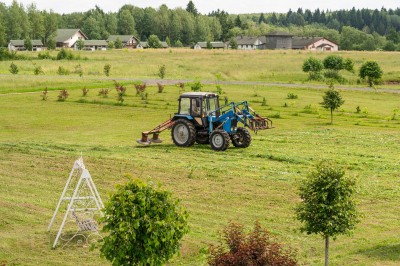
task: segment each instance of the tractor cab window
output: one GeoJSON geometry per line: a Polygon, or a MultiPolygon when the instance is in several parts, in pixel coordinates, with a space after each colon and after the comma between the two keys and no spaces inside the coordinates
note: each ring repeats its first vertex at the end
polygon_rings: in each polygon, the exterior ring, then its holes
{"type": "Polygon", "coordinates": [[[188,98],[181,98],[180,101],[180,105],[179,114],[182,115],[190,115],[190,99],[188,98]]]}
{"type": "Polygon", "coordinates": [[[193,98],[191,101],[191,111],[192,109],[191,115],[194,116],[200,116],[201,114],[201,103],[200,99],[196,98],[193,98]]]}
{"type": "Polygon", "coordinates": [[[217,109],[218,109],[218,98],[206,98],[205,100],[204,98],[203,109],[204,114],[208,116],[209,114],[217,109]]]}

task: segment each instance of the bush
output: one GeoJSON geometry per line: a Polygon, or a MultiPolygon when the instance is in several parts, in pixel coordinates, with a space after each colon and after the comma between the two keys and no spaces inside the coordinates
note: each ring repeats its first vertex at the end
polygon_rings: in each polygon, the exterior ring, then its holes
{"type": "Polygon", "coordinates": [[[84,42],[81,37],[79,37],[77,42],[76,43],[78,50],[83,50],[84,48],[84,44],[85,46],[84,42]]]}
{"type": "Polygon", "coordinates": [[[360,69],[359,74],[360,78],[368,80],[369,86],[372,86],[374,82],[375,83],[379,82],[379,79],[382,77],[383,73],[382,69],[380,67],[376,61],[367,61],[365,62],[364,62],[360,69]]]}
{"type": "Polygon", "coordinates": [[[288,93],[287,95],[287,99],[298,99],[298,95],[297,95],[293,93],[288,93]]]}
{"type": "Polygon", "coordinates": [[[81,78],[83,75],[83,70],[80,64],[76,65],[75,68],[74,73],[79,75],[81,78]]]}
{"type": "Polygon", "coordinates": [[[104,97],[102,98],[107,98],[109,93],[109,89],[105,89],[103,88],[99,90],[99,94],[97,95],[101,96],[100,95],[104,97]]]}
{"type": "Polygon", "coordinates": [[[126,95],[126,91],[128,89],[124,86],[120,84],[114,80],[114,85],[117,92],[119,95],[121,92],[122,96],[124,96],[126,95]]]}
{"type": "Polygon", "coordinates": [[[343,78],[339,75],[339,71],[343,69],[345,65],[343,57],[339,55],[328,55],[323,61],[324,68],[326,69],[324,75],[326,78],[335,79],[341,82],[343,81],[343,78]]]}
{"type": "Polygon", "coordinates": [[[179,200],[174,200],[171,193],[161,188],[161,184],[156,187],[150,182],[147,183],[139,179],[133,179],[123,185],[116,185],[117,191],[111,197],[104,210],[104,217],[100,220],[105,223],[102,231],[109,233],[104,238],[104,243],[100,250],[102,258],[104,257],[115,265],[161,265],[167,262],[178,251],[180,246],[179,242],[184,235],[189,232],[187,222],[189,214],[179,205],[179,200]]]}
{"type": "Polygon", "coordinates": [[[39,75],[44,73],[41,66],[36,66],[34,69],[34,75],[39,75]]]}
{"type": "Polygon", "coordinates": [[[52,36],[50,36],[47,41],[46,45],[48,49],[54,50],[56,47],[56,42],[52,36]]]}
{"type": "Polygon", "coordinates": [[[15,75],[16,74],[18,74],[19,70],[17,65],[12,62],[10,65],[9,70],[11,73],[15,75]]]}
{"type": "Polygon", "coordinates": [[[89,89],[85,89],[87,88],[86,87],[82,88],[82,95],[83,97],[87,96],[87,95],[89,91],[89,89]]]}
{"type": "Polygon", "coordinates": [[[243,225],[230,222],[228,226],[226,226],[220,236],[219,244],[216,246],[210,245],[208,249],[209,253],[208,260],[209,265],[292,265],[298,265],[297,258],[297,250],[293,250],[290,248],[285,248],[278,242],[277,237],[267,230],[261,227],[257,220],[254,225],[254,229],[246,234],[243,225]]]}
{"type": "Polygon", "coordinates": [[[139,95],[140,93],[144,93],[147,86],[146,84],[135,84],[136,92],[137,92],[136,95],[139,95]]]}
{"type": "Polygon", "coordinates": [[[109,64],[105,64],[104,67],[104,72],[107,77],[110,75],[111,65],[109,64]]]}
{"type": "Polygon", "coordinates": [[[179,39],[177,42],[176,40],[175,47],[183,47],[183,45],[181,41],[179,39]]]}
{"type": "Polygon", "coordinates": [[[163,85],[159,83],[157,83],[158,89],[158,93],[162,93],[164,89],[164,85],[163,85]]]}
{"type": "Polygon", "coordinates": [[[303,64],[302,68],[303,72],[309,73],[309,80],[317,80],[321,79],[321,74],[320,74],[324,67],[323,66],[322,61],[316,58],[311,56],[303,62],[303,64]]]}
{"type": "Polygon", "coordinates": [[[116,49],[121,49],[123,46],[123,44],[119,37],[118,36],[114,44],[116,49]]]}
{"type": "Polygon", "coordinates": [[[164,63],[163,65],[159,66],[159,70],[158,75],[161,79],[165,79],[164,78],[166,74],[166,67],[164,63]]]}
{"type": "Polygon", "coordinates": [[[64,88],[62,91],[61,90],[58,96],[58,101],[64,101],[68,98],[69,94],[64,88]]]}
{"type": "Polygon", "coordinates": [[[229,43],[231,47],[231,49],[238,49],[238,44],[235,38],[231,38],[229,41],[229,43]]]}
{"type": "Polygon", "coordinates": [[[107,48],[110,49],[114,49],[115,47],[115,45],[113,41],[109,41],[107,45],[107,48]]]}
{"type": "Polygon", "coordinates": [[[39,52],[38,55],[38,59],[52,59],[52,60],[56,59],[56,58],[50,55],[49,51],[44,51],[46,52],[39,52]]]}
{"type": "Polygon", "coordinates": [[[24,40],[24,48],[29,51],[32,51],[33,49],[33,47],[31,39],[28,37],[28,38],[24,40]]]}
{"type": "Polygon", "coordinates": [[[57,71],[57,74],[60,75],[69,75],[70,73],[70,71],[61,66],[60,65],[57,71]]]}
{"type": "Polygon", "coordinates": [[[71,51],[69,51],[64,48],[62,48],[58,53],[56,58],[58,59],[56,60],[64,60],[62,59],[73,60],[74,58],[74,56],[71,51]]]}
{"type": "Polygon", "coordinates": [[[47,86],[44,91],[43,91],[41,95],[40,95],[43,101],[46,101],[48,97],[48,95],[47,97],[48,91],[47,86]]]}
{"type": "Polygon", "coordinates": [[[150,35],[147,42],[150,49],[151,48],[161,48],[163,47],[157,35],[150,35]]]}
{"type": "Polygon", "coordinates": [[[196,80],[192,85],[191,83],[191,90],[197,92],[197,91],[201,91],[201,90],[203,86],[200,80],[196,80]]]}
{"type": "Polygon", "coordinates": [[[265,97],[263,97],[263,100],[261,106],[267,106],[267,102],[265,97]]]}

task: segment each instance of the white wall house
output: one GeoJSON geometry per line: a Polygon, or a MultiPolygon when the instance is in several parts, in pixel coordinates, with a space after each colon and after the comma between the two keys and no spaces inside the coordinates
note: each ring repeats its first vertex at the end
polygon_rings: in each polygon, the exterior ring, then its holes
{"type": "Polygon", "coordinates": [[[239,36],[235,38],[238,45],[238,49],[247,50],[252,50],[259,49],[259,47],[262,43],[260,39],[258,37],[248,36],[239,36]]]}
{"type": "Polygon", "coordinates": [[[121,41],[123,45],[123,47],[128,48],[137,48],[137,46],[140,42],[138,38],[132,35],[110,35],[108,39],[107,38],[107,42],[113,41],[115,44],[115,41],[119,38],[121,41]]]}
{"type": "Polygon", "coordinates": [[[70,48],[74,46],[77,41],[78,41],[81,37],[83,41],[88,39],[84,33],[79,29],[58,29],[57,32],[55,39],[57,47],[61,47],[70,48]]]}
{"type": "MultiPolygon", "coordinates": [[[[26,42],[23,40],[10,40],[8,47],[9,51],[26,51],[24,44],[26,42]]],[[[42,51],[43,47],[43,44],[41,40],[31,40],[32,44],[32,50],[35,51],[42,51]]]]}
{"type": "MultiPolygon", "coordinates": [[[[83,50],[92,51],[99,50],[103,51],[107,50],[107,44],[108,44],[106,40],[83,40],[84,46],[83,50]]],[[[78,43],[77,41],[74,45],[74,49],[77,50],[78,50],[78,43]]]]}
{"type": "Polygon", "coordinates": [[[294,37],[293,40],[293,49],[313,50],[326,51],[338,51],[339,44],[328,39],[324,37],[294,37]]]}

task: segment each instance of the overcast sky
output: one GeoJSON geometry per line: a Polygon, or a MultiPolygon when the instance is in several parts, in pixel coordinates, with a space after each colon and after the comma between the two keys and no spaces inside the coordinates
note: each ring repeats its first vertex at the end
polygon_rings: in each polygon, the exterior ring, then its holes
{"type": "MultiPolygon", "coordinates": [[[[351,9],[352,7],[361,8],[379,9],[383,6],[388,9],[390,8],[394,9],[400,6],[399,0],[384,0],[380,1],[372,0],[343,0],[329,1],[305,0],[301,1],[295,0],[276,1],[258,0],[193,0],[194,4],[202,14],[207,14],[213,10],[224,10],[231,14],[252,13],[287,12],[289,9],[296,10],[300,7],[313,10],[317,8],[334,10],[343,9],[351,9]]],[[[65,1],[55,0],[16,0],[25,5],[35,2],[39,10],[48,9],[52,9],[58,13],[69,13],[77,11],[83,12],[93,8],[96,4],[101,7],[104,11],[117,11],[123,4],[130,4],[141,7],[152,7],[156,8],[165,3],[170,8],[181,7],[185,8],[189,0],[182,1],[178,0],[138,0],[134,1],[120,0],[69,0],[65,1]]],[[[12,4],[12,0],[0,0],[8,5],[12,4]]]]}

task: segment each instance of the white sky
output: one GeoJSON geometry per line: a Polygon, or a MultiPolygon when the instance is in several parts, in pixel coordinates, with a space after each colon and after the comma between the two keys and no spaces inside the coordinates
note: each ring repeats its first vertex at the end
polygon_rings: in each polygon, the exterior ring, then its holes
{"type": "MultiPolygon", "coordinates": [[[[213,10],[224,10],[231,14],[248,13],[252,13],[287,12],[290,8],[295,11],[300,7],[313,10],[317,8],[325,10],[351,9],[352,7],[361,8],[379,9],[383,6],[388,9],[390,8],[394,9],[400,6],[399,0],[383,0],[379,1],[373,0],[340,0],[332,1],[302,0],[304,1],[293,0],[277,1],[279,2],[264,0],[193,0],[194,4],[202,14],[207,14],[213,10]]],[[[105,11],[117,11],[123,4],[131,4],[140,7],[152,7],[156,8],[165,3],[170,8],[181,7],[185,8],[189,0],[138,0],[134,1],[120,0],[69,0],[65,1],[57,0],[16,0],[25,5],[35,2],[39,10],[48,9],[52,9],[58,13],[69,13],[77,11],[83,12],[93,8],[96,4],[105,11]]],[[[0,0],[7,5],[11,4],[13,0],[0,0]]]]}

